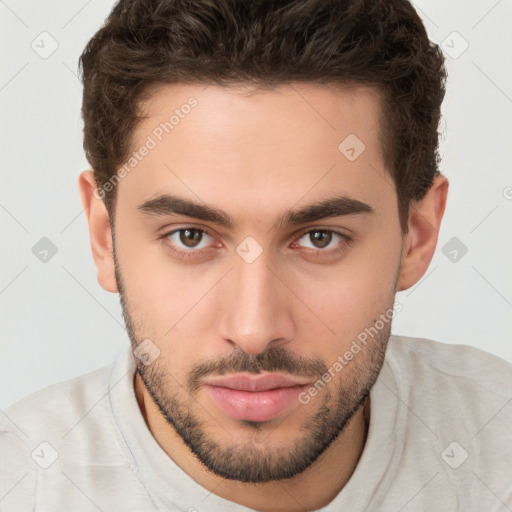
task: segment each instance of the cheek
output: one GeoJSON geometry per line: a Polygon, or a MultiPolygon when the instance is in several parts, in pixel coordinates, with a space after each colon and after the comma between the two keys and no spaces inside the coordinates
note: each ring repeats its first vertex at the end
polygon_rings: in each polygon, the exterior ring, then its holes
{"type": "MultiPolygon", "coordinates": [[[[394,245],[387,250],[373,250],[369,248],[361,248],[335,266],[324,268],[312,275],[297,274],[297,279],[300,284],[301,294],[307,304],[333,333],[325,329],[325,333],[332,335],[335,344],[344,346],[366,328],[372,325],[378,317],[392,305],[395,291],[394,286],[399,263],[399,253],[394,245]]],[[[314,325],[308,322],[309,329],[314,325]]],[[[318,327],[318,321],[314,326],[318,327]]]]}
{"type": "Polygon", "coordinates": [[[138,301],[138,310],[145,311],[149,310],[156,315],[172,311],[176,303],[182,295],[190,278],[179,265],[173,263],[165,248],[164,240],[159,240],[156,233],[151,233],[133,218],[117,228],[116,239],[116,249],[126,293],[132,301],[138,301]]]}
{"type": "Polygon", "coordinates": [[[208,292],[212,289],[219,278],[218,272],[209,272],[197,268],[178,266],[165,254],[165,250],[161,248],[135,247],[130,244],[130,248],[125,244],[119,244],[118,257],[122,263],[121,272],[129,313],[135,325],[135,333],[139,341],[149,338],[157,345],[165,361],[172,361],[172,372],[177,378],[193,365],[196,358],[200,352],[199,341],[205,338],[203,332],[214,328],[215,312],[210,311],[211,299],[208,292]]]}
{"type": "Polygon", "coordinates": [[[158,340],[164,344],[182,333],[184,326],[190,328],[201,308],[197,307],[208,288],[208,282],[197,281],[197,277],[191,280],[185,278],[179,273],[158,273],[156,266],[146,271],[135,269],[130,276],[125,278],[129,280],[129,285],[126,285],[126,293],[129,299],[132,313],[140,319],[141,324],[158,340]]]}

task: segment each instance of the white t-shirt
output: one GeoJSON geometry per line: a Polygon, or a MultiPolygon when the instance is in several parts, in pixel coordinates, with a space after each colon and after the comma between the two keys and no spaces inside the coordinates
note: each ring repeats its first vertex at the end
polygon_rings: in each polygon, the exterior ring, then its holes
{"type": "MultiPolygon", "coordinates": [[[[469,346],[444,344],[430,340],[391,336],[382,370],[371,392],[371,416],[366,444],[352,477],[333,501],[321,510],[325,512],[345,511],[414,512],[428,511],[501,512],[512,509],[512,365],[501,359],[469,346]]],[[[27,397],[7,409],[0,419],[0,511],[5,512],[131,511],[238,512],[250,510],[207,491],[179,468],[161,448],[148,429],[137,403],[133,385],[135,362],[131,349],[121,351],[115,363],[74,379],[51,386],[27,397]]]]}

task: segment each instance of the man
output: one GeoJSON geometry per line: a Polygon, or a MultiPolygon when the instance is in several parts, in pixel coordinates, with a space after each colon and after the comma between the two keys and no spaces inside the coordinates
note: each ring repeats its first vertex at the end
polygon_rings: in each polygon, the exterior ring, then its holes
{"type": "Polygon", "coordinates": [[[420,19],[407,0],[367,1],[343,0],[260,2],[192,0],[120,1],[82,54],[84,145],[92,170],[82,172],[78,183],[90,230],[91,245],[101,287],[120,296],[131,346],[113,365],[41,391],[8,408],[2,422],[2,510],[341,511],[503,510],[512,507],[512,450],[509,435],[512,417],[512,367],[505,361],[473,348],[390,335],[393,315],[402,308],[394,295],[413,286],[423,276],[434,254],[449,185],[438,169],[438,126],[446,76],[441,53],[428,39],[420,19]]]}

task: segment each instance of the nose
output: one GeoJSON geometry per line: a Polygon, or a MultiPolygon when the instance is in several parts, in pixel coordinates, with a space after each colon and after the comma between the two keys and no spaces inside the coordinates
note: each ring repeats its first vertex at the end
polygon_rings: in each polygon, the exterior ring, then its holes
{"type": "Polygon", "coordinates": [[[248,353],[253,354],[258,354],[263,352],[271,346],[281,346],[294,338],[295,328],[292,315],[292,307],[291,294],[278,276],[279,272],[273,269],[271,264],[264,251],[254,262],[248,263],[235,254],[234,259],[235,268],[230,272],[230,277],[222,294],[223,300],[222,316],[219,327],[222,338],[238,346],[248,353]]]}

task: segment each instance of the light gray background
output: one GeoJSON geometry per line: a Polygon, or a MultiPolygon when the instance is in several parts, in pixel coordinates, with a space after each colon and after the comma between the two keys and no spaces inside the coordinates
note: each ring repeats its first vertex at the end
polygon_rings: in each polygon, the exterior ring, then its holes
{"type": "MultiPolygon", "coordinates": [[[[81,85],[77,77],[77,59],[86,43],[101,24],[115,2],[102,0],[0,1],[1,66],[0,70],[1,146],[0,223],[2,236],[0,270],[1,351],[0,402],[1,409],[44,386],[108,365],[129,342],[122,320],[118,296],[104,291],[98,283],[90,248],[87,222],[80,203],[77,183],[79,173],[88,167],[82,148],[81,85]],[[50,238],[58,252],[44,264],[31,251],[42,237],[50,238]],[[45,59],[36,52],[50,51],[53,38],[59,47],[45,59]]],[[[414,2],[433,40],[445,48],[449,75],[448,90],[443,109],[442,170],[451,182],[448,205],[440,234],[438,250],[424,278],[413,288],[397,295],[404,308],[394,320],[394,333],[476,346],[512,362],[512,245],[511,238],[512,196],[512,73],[511,69],[512,39],[512,0],[425,0],[414,2]],[[454,245],[441,250],[454,236],[469,249],[465,255],[454,245]]]]}

